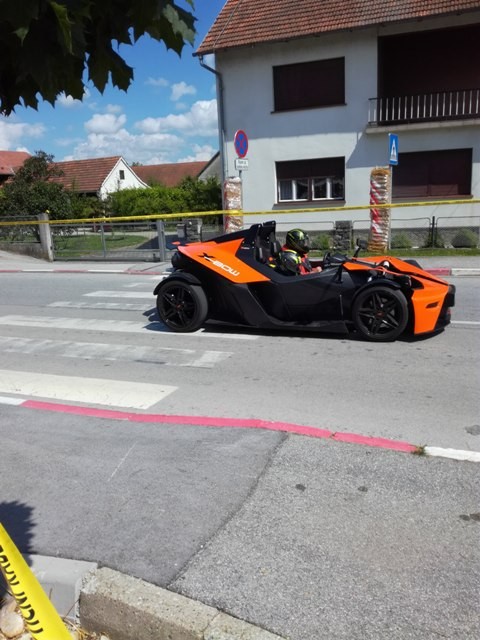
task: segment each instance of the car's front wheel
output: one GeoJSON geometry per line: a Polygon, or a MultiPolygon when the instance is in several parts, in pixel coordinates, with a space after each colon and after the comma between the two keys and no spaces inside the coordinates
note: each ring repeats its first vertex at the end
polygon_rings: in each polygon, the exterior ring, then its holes
{"type": "Polygon", "coordinates": [[[352,318],[355,328],[363,337],[373,341],[391,341],[400,336],[407,326],[408,318],[408,304],[404,295],[400,290],[382,286],[375,286],[362,291],[355,300],[352,309],[352,318]]]}
{"type": "Polygon", "coordinates": [[[160,319],[170,329],[177,332],[192,332],[197,330],[202,326],[206,319],[208,314],[208,302],[205,293],[201,287],[197,285],[193,285],[187,282],[174,279],[166,282],[161,288],[157,297],[157,308],[160,319]]]}

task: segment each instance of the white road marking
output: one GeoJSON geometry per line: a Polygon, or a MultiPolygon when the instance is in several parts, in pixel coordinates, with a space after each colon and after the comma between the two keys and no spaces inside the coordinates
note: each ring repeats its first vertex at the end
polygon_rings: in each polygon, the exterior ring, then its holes
{"type": "Polygon", "coordinates": [[[104,332],[133,333],[144,333],[150,331],[155,332],[158,336],[162,335],[174,338],[183,339],[189,336],[209,338],[214,338],[246,340],[258,340],[258,335],[226,333],[222,333],[201,329],[195,332],[187,333],[177,333],[170,331],[159,322],[143,324],[135,321],[106,320],[79,318],[36,316],[7,315],[0,317],[0,325],[19,327],[33,327],[51,329],[61,329],[68,330],[104,332]]]}
{"type": "Polygon", "coordinates": [[[83,294],[83,297],[98,297],[105,298],[109,297],[120,298],[144,298],[152,300],[154,304],[155,298],[152,291],[148,292],[122,291],[100,291],[102,290],[83,294]]]}
{"type": "Polygon", "coordinates": [[[465,325],[478,326],[480,325],[480,321],[465,321],[453,320],[452,319],[451,324],[458,325],[465,325]]]}
{"type": "Polygon", "coordinates": [[[10,353],[33,354],[45,354],[89,360],[101,360],[135,362],[139,361],[168,366],[203,368],[212,368],[217,364],[233,355],[232,352],[218,351],[201,351],[164,347],[139,346],[119,344],[80,342],[44,339],[40,340],[30,338],[12,337],[0,337],[0,351],[10,353]]]}
{"type": "Polygon", "coordinates": [[[45,398],[60,401],[66,401],[145,410],[149,408],[178,389],[174,386],[111,380],[105,379],[55,375],[31,372],[24,372],[8,370],[0,370],[0,392],[6,394],[15,394],[45,398]]]}
{"type": "Polygon", "coordinates": [[[52,303],[47,306],[58,308],[96,309],[113,310],[140,311],[144,311],[154,307],[155,301],[150,304],[145,303],[141,304],[142,303],[108,302],[78,302],[61,301],[52,303]]]}
{"type": "Polygon", "coordinates": [[[430,446],[425,446],[424,449],[425,454],[429,456],[442,457],[458,460],[465,461],[480,462],[480,452],[474,451],[459,450],[453,449],[436,447],[430,446]]]}
{"type": "Polygon", "coordinates": [[[0,396],[0,404],[9,405],[19,405],[23,403],[25,399],[21,398],[17,398],[2,396],[0,396]]]}

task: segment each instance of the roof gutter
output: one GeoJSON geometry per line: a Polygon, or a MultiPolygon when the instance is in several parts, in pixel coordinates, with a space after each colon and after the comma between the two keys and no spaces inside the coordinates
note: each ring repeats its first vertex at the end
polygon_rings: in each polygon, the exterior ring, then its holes
{"type": "Polygon", "coordinates": [[[222,74],[214,68],[208,65],[204,61],[204,55],[199,55],[199,61],[201,66],[212,73],[216,76],[218,92],[217,90],[218,98],[218,112],[220,135],[220,144],[221,146],[220,153],[222,160],[222,184],[228,174],[227,154],[225,152],[225,129],[224,106],[224,88],[222,74]]]}

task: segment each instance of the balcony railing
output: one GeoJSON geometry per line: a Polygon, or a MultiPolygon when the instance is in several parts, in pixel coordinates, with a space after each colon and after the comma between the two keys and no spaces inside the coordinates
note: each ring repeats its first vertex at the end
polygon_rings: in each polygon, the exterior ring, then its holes
{"type": "Polygon", "coordinates": [[[369,111],[368,118],[370,126],[413,123],[436,121],[480,118],[480,89],[470,89],[406,96],[382,98],[373,98],[369,100],[369,111]]]}

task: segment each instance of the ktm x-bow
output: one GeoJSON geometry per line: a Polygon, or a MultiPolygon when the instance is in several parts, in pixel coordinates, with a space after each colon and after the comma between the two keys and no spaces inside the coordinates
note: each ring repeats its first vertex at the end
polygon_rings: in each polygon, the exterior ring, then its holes
{"type": "Polygon", "coordinates": [[[323,258],[312,265],[321,266],[322,270],[304,275],[288,275],[278,270],[277,259],[281,246],[276,237],[276,222],[270,221],[205,241],[179,245],[172,258],[173,272],[155,287],[159,317],[168,328],[176,332],[190,332],[198,330],[208,319],[260,329],[348,332],[352,331],[370,341],[393,341],[403,334],[418,336],[438,332],[450,323],[450,310],[455,301],[455,287],[422,269],[416,261],[387,256],[358,258],[359,250],[366,245],[360,242],[353,256],[326,253],[323,258]]]}

